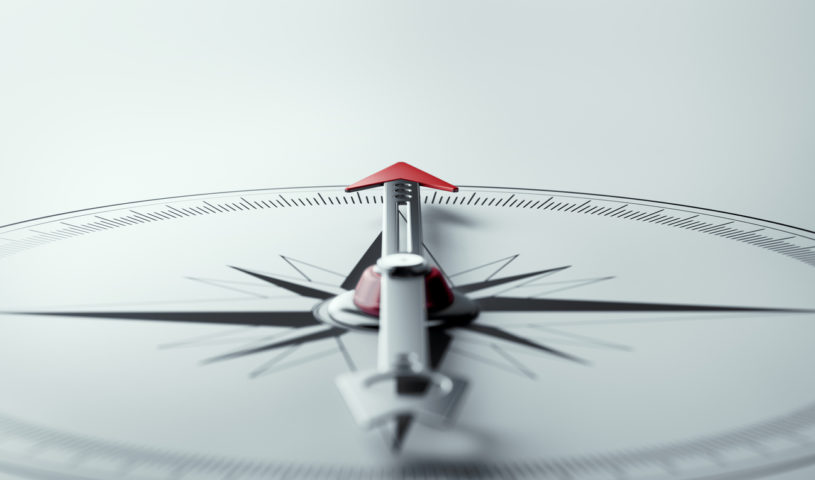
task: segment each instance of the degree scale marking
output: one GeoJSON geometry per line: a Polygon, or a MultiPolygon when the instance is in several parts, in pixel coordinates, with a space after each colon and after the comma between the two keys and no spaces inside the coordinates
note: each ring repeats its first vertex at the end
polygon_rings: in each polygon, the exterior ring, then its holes
{"type": "MultiPolygon", "coordinates": [[[[139,474],[139,468],[148,467],[153,474],[158,469],[175,478],[179,472],[205,474],[230,474],[232,479],[257,478],[256,473],[267,475],[285,473],[294,477],[301,475],[317,478],[336,478],[341,471],[349,478],[393,478],[418,479],[436,476],[482,475],[490,478],[509,475],[519,478],[559,478],[564,474],[571,478],[606,473],[609,479],[624,477],[626,472],[650,466],[661,468],[672,458],[694,458],[720,467],[729,465],[726,453],[740,448],[759,453],[768,437],[794,445],[793,450],[811,446],[812,440],[801,432],[815,426],[815,403],[787,415],[721,434],[687,442],[678,442],[645,449],[616,451],[599,457],[553,459],[505,462],[499,465],[452,462],[425,466],[356,468],[354,474],[348,475],[348,466],[323,464],[318,466],[287,464],[228,458],[157,449],[101,440],[93,437],[62,432],[0,414],[0,471],[8,471],[16,465],[7,463],[6,456],[24,451],[32,462],[44,453],[56,450],[64,454],[61,462],[51,461],[35,467],[23,466],[11,471],[35,472],[65,475],[66,468],[72,470],[100,460],[117,461],[127,468],[127,476],[139,474]],[[2,448],[9,440],[16,444],[14,450],[2,448]]],[[[815,464],[815,453],[789,458],[776,453],[775,460],[758,465],[723,473],[714,477],[722,480],[754,478],[815,464]]],[[[675,466],[669,474],[677,475],[683,472],[675,466]]],[[[700,479],[710,477],[703,474],[700,479]]]]}
{"type": "MultiPolygon", "coordinates": [[[[347,194],[338,190],[335,196],[326,194],[330,203],[326,202],[322,192],[309,196],[310,189],[263,189],[231,192],[237,195],[211,194],[171,197],[175,201],[170,203],[189,202],[191,197],[205,197],[199,204],[173,207],[164,202],[158,203],[133,202],[117,205],[122,208],[103,210],[109,207],[101,207],[38,218],[34,221],[82,212],[93,212],[93,221],[81,224],[68,224],[65,220],[89,217],[92,213],[87,213],[60,218],[59,224],[66,227],[48,232],[31,228],[56,223],[54,220],[27,225],[27,221],[6,225],[3,239],[10,243],[0,245],[0,258],[60,240],[121,227],[181,218],[180,211],[185,216],[198,216],[219,213],[234,213],[273,208],[297,208],[324,205],[344,206],[357,204],[353,197],[364,197],[367,204],[382,204],[381,195],[347,194]],[[289,194],[289,198],[280,193],[250,204],[244,197],[250,195],[262,195],[280,191],[289,194]],[[9,234],[27,229],[26,233],[35,233],[21,238],[7,238],[9,234]],[[160,206],[165,208],[138,212],[126,206],[137,205],[141,208],[160,206]],[[126,214],[115,217],[101,215],[123,210],[126,214]],[[213,204],[206,200],[227,199],[213,204]]],[[[726,212],[663,202],[649,201],[667,207],[659,208],[640,199],[568,192],[561,192],[529,189],[523,191],[522,195],[547,195],[557,193],[535,208],[564,213],[578,213],[645,222],[697,231],[757,246],[786,256],[815,267],[815,245],[799,245],[788,241],[796,238],[815,241],[814,237],[755,222],[760,221],[811,233],[815,232],[769,221],[726,212]],[[748,225],[762,227],[759,231],[727,227],[736,221],[748,225]],[[767,229],[793,236],[776,238],[757,233],[767,229]],[[666,210],[692,214],[686,217],[659,214],[666,210]],[[697,219],[701,216],[723,219],[725,223],[713,223],[697,219]],[[625,203],[622,207],[590,204],[596,202],[625,203]],[[576,199],[575,204],[566,200],[558,203],[552,202],[553,198],[576,199]],[[636,209],[626,210],[630,205],[636,205],[636,209]]],[[[513,207],[511,202],[519,193],[500,196],[503,192],[497,187],[462,187],[466,189],[490,189],[473,191],[469,197],[475,207],[533,208],[533,203],[520,201],[513,207]],[[479,193],[484,196],[479,204],[479,193]]],[[[454,197],[448,193],[434,192],[432,196],[424,195],[422,203],[456,205],[465,206],[466,196],[454,197]]],[[[324,190],[337,187],[311,187],[324,190]]]]}

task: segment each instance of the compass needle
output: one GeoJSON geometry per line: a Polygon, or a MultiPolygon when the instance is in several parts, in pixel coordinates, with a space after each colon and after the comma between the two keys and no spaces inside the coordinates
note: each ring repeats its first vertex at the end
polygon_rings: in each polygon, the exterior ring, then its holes
{"type": "Polygon", "coordinates": [[[815,468],[815,384],[810,380],[815,359],[815,232],[735,213],[649,200],[576,192],[494,187],[457,187],[401,162],[352,185],[244,190],[146,200],[56,214],[0,227],[0,476],[58,479],[358,478],[419,480],[423,478],[618,479],[678,480],[805,477],[815,468]]]}
{"type": "Polygon", "coordinates": [[[398,163],[349,187],[348,192],[380,185],[384,186],[381,244],[381,258],[361,276],[355,295],[355,302],[359,308],[378,315],[378,330],[377,369],[346,373],[337,378],[337,384],[357,422],[365,428],[386,424],[392,433],[391,449],[398,450],[402,446],[410,424],[414,419],[431,424],[446,423],[452,418],[454,408],[464,388],[465,382],[434,370],[449,342],[449,337],[435,335],[433,339],[436,355],[429,356],[430,340],[428,333],[428,308],[435,302],[451,302],[452,291],[445,285],[441,272],[431,270],[422,254],[425,250],[422,229],[420,184],[453,191],[457,188],[404,163],[398,163]]]}

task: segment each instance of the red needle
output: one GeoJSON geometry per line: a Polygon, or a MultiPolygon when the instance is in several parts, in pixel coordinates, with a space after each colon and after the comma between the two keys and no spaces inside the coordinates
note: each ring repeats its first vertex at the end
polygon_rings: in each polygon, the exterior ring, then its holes
{"type": "Polygon", "coordinates": [[[389,181],[400,180],[415,182],[422,186],[452,192],[457,192],[459,188],[404,162],[398,162],[363,179],[356,182],[345,189],[348,192],[380,186],[389,181]]]}

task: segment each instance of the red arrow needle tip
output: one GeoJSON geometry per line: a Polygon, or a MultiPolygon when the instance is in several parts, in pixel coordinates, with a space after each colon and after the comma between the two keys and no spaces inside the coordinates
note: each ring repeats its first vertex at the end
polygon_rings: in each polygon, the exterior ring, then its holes
{"type": "Polygon", "coordinates": [[[423,186],[451,192],[457,192],[459,188],[404,162],[398,162],[365,178],[356,182],[345,189],[348,192],[379,186],[387,182],[395,180],[404,180],[418,183],[423,186]]]}

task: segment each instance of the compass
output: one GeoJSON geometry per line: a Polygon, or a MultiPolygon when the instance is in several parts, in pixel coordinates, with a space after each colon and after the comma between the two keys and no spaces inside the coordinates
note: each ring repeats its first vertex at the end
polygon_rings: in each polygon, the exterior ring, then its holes
{"type": "Polygon", "coordinates": [[[448,478],[660,479],[759,478],[815,464],[815,386],[810,369],[815,360],[815,232],[734,213],[649,200],[566,191],[451,185],[406,164],[396,164],[352,186],[317,186],[224,192],[153,199],[53,215],[0,227],[0,472],[27,478],[65,479],[448,478]]]}

